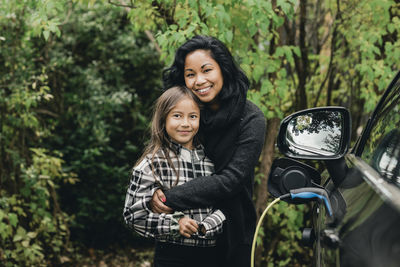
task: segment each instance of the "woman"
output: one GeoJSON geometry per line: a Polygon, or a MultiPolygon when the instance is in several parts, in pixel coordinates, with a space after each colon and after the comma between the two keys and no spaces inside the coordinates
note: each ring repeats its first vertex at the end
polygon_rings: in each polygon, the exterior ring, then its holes
{"type": "Polygon", "coordinates": [[[265,117],[258,107],[246,99],[249,81],[245,74],[235,63],[231,54],[224,44],[215,38],[206,36],[197,36],[184,43],[177,51],[172,66],[164,71],[163,75],[164,89],[174,86],[186,86],[197,96],[204,105],[201,115],[200,137],[207,156],[215,163],[215,174],[198,178],[164,192],[158,190],[154,193],[150,206],[155,213],[170,213],[174,210],[178,211],[207,206],[213,206],[222,210],[226,217],[226,222],[221,239],[217,241],[217,246],[220,251],[219,266],[249,266],[252,238],[255,230],[256,214],[252,198],[254,179],[254,170],[261,152],[265,135],[265,117]]]}

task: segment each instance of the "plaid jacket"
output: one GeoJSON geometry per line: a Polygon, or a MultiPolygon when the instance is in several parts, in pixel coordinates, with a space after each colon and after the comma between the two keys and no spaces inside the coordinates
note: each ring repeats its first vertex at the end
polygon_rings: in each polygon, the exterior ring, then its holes
{"type": "MultiPolygon", "coordinates": [[[[177,178],[174,171],[169,165],[162,150],[156,153],[153,163],[155,174],[154,176],[150,164],[151,157],[150,155],[137,165],[133,170],[129,186],[127,191],[123,215],[126,223],[138,233],[143,236],[147,237],[151,237],[163,242],[168,242],[182,245],[206,247],[215,246],[216,242],[216,235],[222,232],[223,222],[226,220],[224,214],[219,210],[215,210],[210,207],[186,210],[182,212],[176,212],[172,214],[157,214],[152,212],[148,207],[148,203],[157,189],[167,190],[175,185],[177,178]],[[189,217],[197,221],[199,225],[203,225],[206,230],[206,235],[202,236],[197,233],[190,238],[185,238],[179,234],[179,227],[178,220],[184,216],[189,217]]],[[[198,177],[211,175],[214,170],[213,163],[206,157],[202,146],[189,150],[180,145],[176,145],[177,159],[171,151],[171,160],[177,170],[179,169],[179,180],[177,186],[198,177]]]]}

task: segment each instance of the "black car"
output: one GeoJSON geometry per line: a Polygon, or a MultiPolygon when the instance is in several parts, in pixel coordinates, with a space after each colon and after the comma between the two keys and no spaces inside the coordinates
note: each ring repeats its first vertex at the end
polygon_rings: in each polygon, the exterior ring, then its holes
{"type": "Polygon", "coordinates": [[[282,121],[277,142],[279,149],[287,157],[274,160],[270,175],[268,187],[270,193],[276,197],[291,195],[286,201],[290,203],[301,204],[313,199],[317,200],[313,206],[313,221],[311,226],[303,231],[303,240],[314,248],[314,266],[386,266],[400,266],[400,71],[386,90],[364,128],[363,132],[349,153],[351,121],[349,112],[343,107],[326,107],[303,110],[289,116],[282,121]],[[322,162],[326,171],[321,173],[303,162],[322,162]]]}

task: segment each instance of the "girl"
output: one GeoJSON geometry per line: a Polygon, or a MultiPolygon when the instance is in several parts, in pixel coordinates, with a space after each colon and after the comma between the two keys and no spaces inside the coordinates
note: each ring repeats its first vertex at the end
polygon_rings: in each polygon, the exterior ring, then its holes
{"type": "Polygon", "coordinates": [[[155,214],[146,206],[153,194],[158,189],[167,190],[175,186],[183,184],[200,176],[212,175],[214,167],[212,163],[205,155],[202,147],[196,137],[199,128],[200,112],[197,98],[186,88],[182,86],[177,86],[169,89],[160,96],[156,103],[152,120],[151,135],[151,140],[144,153],[133,169],[130,185],[127,191],[123,216],[127,224],[135,229],[142,236],[155,238],[157,240],[154,261],[155,266],[215,266],[213,260],[216,256],[216,235],[222,231],[222,226],[226,216],[219,210],[214,210],[209,207],[188,209],[170,214],[155,214]]]}
{"type": "Polygon", "coordinates": [[[215,163],[215,174],[201,177],[167,191],[157,190],[153,195],[151,202],[153,212],[162,213],[169,213],[173,209],[178,211],[208,205],[220,208],[226,216],[226,225],[221,238],[217,244],[221,256],[219,266],[250,266],[250,259],[251,245],[256,223],[256,213],[252,198],[254,178],[254,169],[258,161],[263,146],[266,125],[264,116],[257,106],[245,99],[250,82],[245,74],[235,63],[231,54],[224,44],[215,38],[206,36],[197,36],[184,43],[176,52],[174,62],[163,74],[164,88],[178,85],[187,87],[196,95],[205,106],[201,111],[200,137],[205,148],[206,155],[215,163]]]}

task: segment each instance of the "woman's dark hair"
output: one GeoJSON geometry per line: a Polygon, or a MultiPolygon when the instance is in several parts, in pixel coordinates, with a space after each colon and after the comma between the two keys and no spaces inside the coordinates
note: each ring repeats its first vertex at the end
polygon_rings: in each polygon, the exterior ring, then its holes
{"type": "Polygon", "coordinates": [[[249,80],[245,74],[235,62],[231,54],[225,45],[216,38],[208,36],[196,36],[187,41],[177,49],[173,63],[170,67],[163,71],[163,89],[165,90],[174,86],[185,86],[184,75],[184,66],[186,57],[189,53],[199,49],[209,51],[212,58],[219,64],[223,77],[224,84],[219,96],[222,99],[227,98],[239,94],[246,95],[249,84],[249,80]]]}

